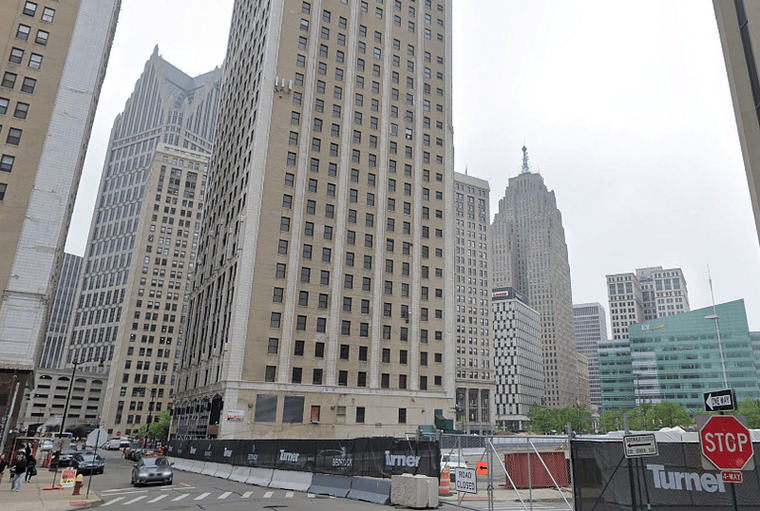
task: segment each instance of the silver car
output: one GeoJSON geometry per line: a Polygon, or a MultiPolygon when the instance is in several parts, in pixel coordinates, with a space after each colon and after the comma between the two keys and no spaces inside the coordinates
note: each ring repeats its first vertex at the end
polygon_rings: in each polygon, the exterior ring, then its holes
{"type": "Polygon", "coordinates": [[[104,472],[105,460],[98,454],[86,452],[88,453],[84,453],[76,454],[71,461],[71,466],[77,470],[77,473],[88,474],[96,474],[94,473],[103,474],[104,472]]]}
{"type": "Polygon", "coordinates": [[[170,485],[173,481],[173,473],[172,464],[167,457],[144,457],[133,467],[132,474],[131,484],[135,486],[157,483],[170,485]]]}

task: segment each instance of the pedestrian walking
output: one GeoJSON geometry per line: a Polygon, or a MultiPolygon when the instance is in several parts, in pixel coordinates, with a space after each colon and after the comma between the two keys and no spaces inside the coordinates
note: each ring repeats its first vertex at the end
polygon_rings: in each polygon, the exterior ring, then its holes
{"type": "Polygon", "coordinates": [[[1,483],[4,472],[8,465],[8,464],[5,458],[5,455],[0,455],[0,481],[1,483]]]}
{"type": "Polygon", "coordinates": [[[11,490],[20,491],[22,484],[23,480],[23,476],[26,471],[26,461],[23,455],[19,454],[17,458],[12,467],[12,477],[11,484],[12,486],[11,490]]]}
{"type": "Polygon", "coordinates": [[[36,463],[37,462],[34,456],[29,456],[26,460],[26,472],[25,481],[30,481],[31,477],[37,475],[36,463]]]}

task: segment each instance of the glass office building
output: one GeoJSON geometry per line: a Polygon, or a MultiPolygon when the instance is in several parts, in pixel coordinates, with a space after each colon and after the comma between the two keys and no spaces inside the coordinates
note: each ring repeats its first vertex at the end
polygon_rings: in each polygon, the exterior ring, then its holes
{"type": "Polygon", "coordinates": [[[738,402],[758,395],[758,373],[743,299],[668,317],[651,320],[629,326],[629,338],[599,344],[600,378],[604,410],[635,406],[644,402],[670,401],[680,403],[690,411],[704,410],[704,392],[725,388],[723,364],[721,358],[721,345],[725,367],[725,381],[728,387],[735,389],[738,402]]]}

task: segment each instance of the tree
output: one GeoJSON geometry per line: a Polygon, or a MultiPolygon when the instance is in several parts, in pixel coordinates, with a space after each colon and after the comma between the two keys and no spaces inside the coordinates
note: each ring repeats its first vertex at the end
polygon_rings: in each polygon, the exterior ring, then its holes
{"type": "Polygon", "coordinates": [[[743,402],[738,405],[735,415],[743,416],[747,418],[749,429],[760,429],[760,400],[748,396],[743,402]]]}
{"type": "Polygon", "coordinates": [[[570,423],[573,430],[578,431],[589,430],[591,415],[584,407],[576,406],[571,406],[559,409],[551,409],[545,405],[541,405],[533,404],[528,413],[531,420],[529,428],[530,432],[547,434],[553,431],[558,432],[564,432],[566,424],[570,423]]]}
{"type": "Polygon", "coordinates": [[[694,420],[683,405],[673,402],[663,401],[653,405],[647,410],[646,421],[648,424],[654,421],[654,425],[659,428],[664,427],[689,426],[693,424],[694,420]]]}
{"type": "Polygon", "coordinates": [[[606,432],[624,430],[625,419],[624,418],[624,414],[628,414],[629,429],[634,430],[638,430],[642,429],[642,419],[641,410],[637,408],[630,409],[624,408],[614,410],[610,410],[603,413],[600,418],[600,425],[602,430],[606,432]]]}
{"type": "Polygon", "coordinates": [[[555,418],[552,409],[545,405],[540,405],[533,403],[530,408],[528,414],[530,421],[529,431],[536,433],[548,434],[554,428],[555,418]]]}
{"type": "Polygon", "coordinates": [[[164,410],[158,414],[159,421],[153,422],[143,425],[134,436],[139,437],[147,437],[147,439],[151,439],[166,440],[168,437],[168,433],[171,422],[171,414],[169,410],[164,410]]]}

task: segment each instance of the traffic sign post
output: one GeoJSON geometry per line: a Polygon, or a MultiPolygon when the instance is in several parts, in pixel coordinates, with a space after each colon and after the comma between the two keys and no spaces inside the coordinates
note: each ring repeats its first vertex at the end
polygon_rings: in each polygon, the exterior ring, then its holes
{"type": "Polygon", "coordinates": [[[654,434],[640,434],[638,435],[627,435],[623,436],[624,452],[626,458],[636,458],[648,456],[658,456],[658,449],[656,439],[654,434]]]}
{"type": "Polygon", "coordinates": [[[703,468],[711,469],[716,468],[722,471],[737,471],[754,469],[753,448],[749,431],[746,426],[746,418],[735,416],[722,415],[709,417],[699,416],[697,421],[700,425],[699,436],[703,457],[703,468]]]}
{"type": "Polygon", "coordinates": [[[724,389],[722,390],[712,391],[704,393],[705,410],[709,412],[722,411],[736,411],[736,397],[734,389],[724,389]]]}

